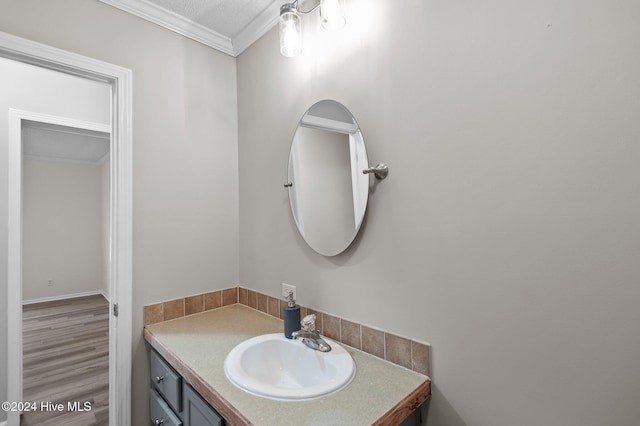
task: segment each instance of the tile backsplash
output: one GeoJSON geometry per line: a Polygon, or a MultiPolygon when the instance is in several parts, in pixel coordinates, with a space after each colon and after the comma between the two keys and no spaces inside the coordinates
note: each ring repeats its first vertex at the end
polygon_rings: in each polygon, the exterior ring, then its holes
{"type": "MultiPolygon", "coordinates": [[[[344,319],[319,311],[301,305],[301,318],[312,313],[316,315],[316,324],[324,336],[388,361],[402,366],[430,377],[430,345],[417,341],[344,319]]],[[[145,306],[144,307],[144,325],[152,324],[234,304],[239,303],[273,316],[282,319],[282,314],[286,301],[248,289],[241,287],[234,287],[145,306]]]]}

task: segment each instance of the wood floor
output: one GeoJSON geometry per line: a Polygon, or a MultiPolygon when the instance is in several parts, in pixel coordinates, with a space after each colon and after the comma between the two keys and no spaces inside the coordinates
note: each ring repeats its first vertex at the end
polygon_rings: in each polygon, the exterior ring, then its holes
{"type": "Polygon", "coordinates": [[[23,306],[23,401],[36,402],[37,411],[23,413],[21,420],[22,426],[77,426],[108,425],[109,339],[109,304],[102,295],[85,297],[27,305],[23,306]],[[51,408],[62,403],[63,411],[55,411],[51,408]],[[73,403],[78,404],[74,410],[73,403]]]}

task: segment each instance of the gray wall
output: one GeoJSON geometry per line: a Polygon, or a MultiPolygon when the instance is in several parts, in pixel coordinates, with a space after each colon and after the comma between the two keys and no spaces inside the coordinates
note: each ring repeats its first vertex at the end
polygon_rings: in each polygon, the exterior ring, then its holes
{"type": "Polygon", "coordinates": [[[32,160],[24,159],[23,164],[23,224],[22,301],[77,294],[102,290],[103,267],[104,253],[102,214],[102,166],[97,164],[78,164],[66,162],[32,160]],[[51,286],[47,280],[52,280],[51,286]]]}
{"type": "MultiPolygon", "coordinates": [[[[238,272],[238,219],[236,65],[233,58],[97,1],[48,0],[18,1],[0,0],[0,30],[46,44],[129,68],[133,71],[133,377],[133,425],[148,423],[148,375],[147,354],[142,335],[142,307],[146,304],[237,285],[238,272]]],[[[0,327],[0,342],[0,400],[6,391],[3,384],[6,346],[5,327],[0,327]]],[[[0,142],[0,160],[6,162],[6,143],[0,142]]],[[[6,194],[6,177],[0,179],[0,195],[6,194]]],[[[0,247],[0,257],[6,264],[6,241],[0,247]]],[[[6,294],[6,278],[0,278],[0,295],[6,294]]],[[[6,211],[6,195],[0,198],[0,212],[6,211]]],[[[6,170],[5,164],[0,164],[0,170],[6,170]]]]}
{"type": "Polygon", "coordinates": [[[297,285],[299,303],[433,344],[433,396],[428,412],[429,425],[632,425],[640,419],[640,338],[640,285],[640,166],[640,52],[638,48],[640,5],[637,1],[444,2],[372,0],[349,0],[348,25],[340,36],[313,31],[315,17],[303,19],[306,53],[294,60],[278,55],[278,33],[274,29],[238,58],[240,201],[240,283],[277,297],[281,282],[297,285]],[[284,188],[289,147],[297,122],[308,107],[323,98],[336,98],[353,112],[363,132],[371,164],[388,162],[391,174],[371,194],[364,230],[349,251],[334,258],[324,258],[311,251],[297,233],[284,188]]]}

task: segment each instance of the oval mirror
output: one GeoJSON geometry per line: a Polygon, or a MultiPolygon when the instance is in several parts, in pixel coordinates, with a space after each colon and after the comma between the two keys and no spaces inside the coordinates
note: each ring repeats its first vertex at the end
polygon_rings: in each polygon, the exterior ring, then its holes
{"type": "Polygon", "coordinates": [[[355,119],[348,109],[335,100],[322,100],[310,107],[301,118],[298,125],[291,144],[288,168],[288,182],[289,196],[292,213],[301,236],[312,249],[324,256],[334,256],[344,251],[354,240],[361,226],[365,213],[369,192],[369,176],[362,172],[369,166],[363,136],[355,119]]]}

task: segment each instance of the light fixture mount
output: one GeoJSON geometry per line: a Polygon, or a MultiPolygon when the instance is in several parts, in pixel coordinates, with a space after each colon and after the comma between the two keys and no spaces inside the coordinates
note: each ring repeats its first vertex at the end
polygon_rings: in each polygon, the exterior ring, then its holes
{"type": "Polygon", "coordinates": [[[328,30],[336,30],[344,27],[346,20],[344,10],[343,0],[320,0],[310,9],[306,11],[300,10],[299,5],[299,1],[296,0],[291,3],[286,3],[280,6],[280,12],[279,26],[280,32],[280,51],[283,56],[290,57],[295,57],[301,55],[302,49],[301,15],[306,15],[314,11],[319,7],[321,19],[322,27],[328,30]]]}

